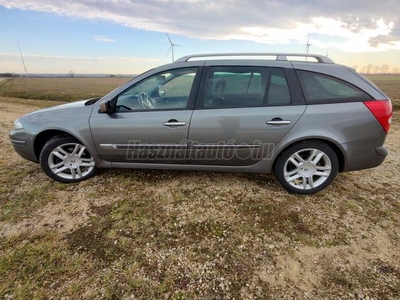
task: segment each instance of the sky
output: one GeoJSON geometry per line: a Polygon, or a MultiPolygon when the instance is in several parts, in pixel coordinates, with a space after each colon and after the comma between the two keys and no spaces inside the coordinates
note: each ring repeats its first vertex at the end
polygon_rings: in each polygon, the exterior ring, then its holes
{"type": "Polygon", "coordinates": [[[140,0],[78,0],[74,1],[44,0],[0,0],[0,72],[25,73],[20,54],[19,47],[28,73],[123,74],[137,74],[172,61],[167,31],[174,45],[175,59],[185,55],[201,53],[246,52],[271,52],[304,53],[309,38],[309,53],[327,55],[337,63],[355,67],[359,71],[366,71],[369,64],[371,72],[379,72],[382,65],[389,65],[389,71],[400,72],[400,27],[399,0],[337,0],[333,1],[319,0],[140,0]]]}

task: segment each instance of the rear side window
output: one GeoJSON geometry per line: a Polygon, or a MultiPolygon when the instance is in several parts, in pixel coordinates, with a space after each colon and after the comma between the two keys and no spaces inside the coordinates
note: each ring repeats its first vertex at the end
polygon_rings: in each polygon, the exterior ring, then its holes
{"type": "Polygon", "coordinates": [[[205,95],[203,103],[203,108],[224,108],[247,107],[262,106],[265,94],[268,71],[268,68],[261,67],[239,66],[235,67],[231,66],[226,67],[221,66],[217,67],[211,67],[209,71],[207,82],[205,95]]]}
{"type": "Polygon", "coordinates": [[[306,71],[297,70],[296,72],[299,78],[306,100],[308,104],[334,103],[347,102],[354,102],[370,100],[372,97],[360,89],[342,80],[322,74],[306,71]]]}

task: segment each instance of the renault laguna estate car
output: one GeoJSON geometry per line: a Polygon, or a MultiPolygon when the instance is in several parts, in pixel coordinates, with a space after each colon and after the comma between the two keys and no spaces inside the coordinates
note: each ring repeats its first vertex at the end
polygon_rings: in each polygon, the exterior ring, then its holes
{"type": "Polygon", "coordinates": [[[377,86],[351,68],[336,64],[330,58],[318,55],[255,53],[187,55],[173,63],[147,71],[101,98],[82,101],[40,110],[17,119],[10,134],[11,141],[16,151],[23,157],[31,161],[38,162],[45,173],[54,180],[65,183],[81,181],[93,176],[98,168],[121,168],[219,171],[268,173],[274,172],[280,184],[289,192],[311,194],[322,190],[332,182],[338,173],[378,167],[389,153],[384,144],[391,123],[392,109],[390,100],[377,86]]]}

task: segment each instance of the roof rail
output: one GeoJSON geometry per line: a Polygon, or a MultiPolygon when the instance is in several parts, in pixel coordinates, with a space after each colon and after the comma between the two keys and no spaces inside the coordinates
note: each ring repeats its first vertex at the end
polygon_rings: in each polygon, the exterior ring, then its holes
{"type": "Polygon", "coordinates": [[[185,62],[189,61],[193,59],[212,57],[228,57],[249,56],[247,57],[254,56],[260,57],[267,56],[276,56],[276,60],[281,61],[287,61],[289,57],[301,57],[308,58],[308,57],[316,59],[318,63],[323,63],[334,64],[334,62],[329,58],[325,56],[314,54],[309,54],[289,53],[216,53],[212,54],[200,54],[190,55],[182,57],[174,62],[185,62]]]}

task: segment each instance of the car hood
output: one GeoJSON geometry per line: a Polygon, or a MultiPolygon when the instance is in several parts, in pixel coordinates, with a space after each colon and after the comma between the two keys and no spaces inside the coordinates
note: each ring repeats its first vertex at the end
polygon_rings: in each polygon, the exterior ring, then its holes
{"type": "Polygon", "coordinates": [[[80,130],[85,127],[88,127],[88,119],[93,109],[93,105],[87,105],[88,99],[79,101],[38,110],[24,116],[19,119],[21,123],[27,132],[34,134],[44,130],[60,130],[68,132],[72,132],[76,130],[80,130]],[[79,124],[80,128],[77,127],[79,124]]]}
{"type": "Polygon", "coordinates": [[[86,102],[88,102],[88,100],[79,100],[81,101],[77,101],[65,104],[53,106],[53,107],[46,108],[35,111],[26,116],[31,115],[39,113],[49,112],[59,110],[63,110],[67,109],[80,107],[84,107],[86,102]]]}

